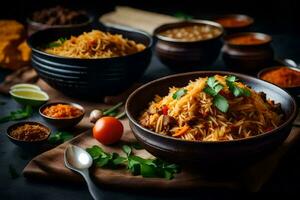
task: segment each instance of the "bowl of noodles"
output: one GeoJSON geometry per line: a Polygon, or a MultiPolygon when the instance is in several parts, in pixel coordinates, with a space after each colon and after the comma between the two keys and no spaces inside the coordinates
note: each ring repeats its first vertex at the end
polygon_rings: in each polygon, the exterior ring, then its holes
{"type": "Polygon", "coordinates": [[[95,28],[79,27],[77,28],[58,28],[49,29],[37,32],[30,36],[28,42],[32,50],[32,65],[36,70],[41,78],[53,87],[57,89],[65,94],[79,98],[102,97],[108,95],[114,95],[120,93],[141,77],[149,64],[151,57],[152,38],[146,33],[132,29],[108,27],[95,28]]]}
{"type": "Polygon", "coordinates": [[[184,164],[198,164],[203,167],[218,167],[230,162],[232,166],[241,166],[261,158],[272,151],[282,143],[290,133],[292,123],[296,116],[297,107],[294,99],[287,92],[272,84],[247,75],[221,71],[200,71],[167,76],[148,83],[135,90],[129,97],[126,104],[126,111],[132,131],[139,142],[152,154],[167,160],[184,164]]]}

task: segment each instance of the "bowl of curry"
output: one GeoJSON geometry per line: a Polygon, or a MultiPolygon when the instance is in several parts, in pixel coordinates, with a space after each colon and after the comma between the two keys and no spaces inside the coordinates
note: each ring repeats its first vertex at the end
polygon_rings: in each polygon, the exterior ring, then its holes
{"type": "Polygon", "coordinates": [[[205,66],[208,66],[214,63],[218,56],[220,52],[222,45],[222,38],[224,30],[221,25],[217,23],[212,21],[202,20],[195,20],[193,21],[184,21],[173,23],[164,24],[158,27],[154,31],[154,35],[157,40],[155,50],[158,57],[162,63],[168,66],[171,70],[178,71],[188,71],[193,70],[200,69],[205,66]]]}
{"type": "Polygon", "coordinates": [[[45,104],[39,108],[39,113],[46,122],[59,129],[72,127],[76,125],[81,121],[84,116],[85,112],[84,108],[80,105],[76,103],[64,102],[53,102],[51,103],[45,104]]]}

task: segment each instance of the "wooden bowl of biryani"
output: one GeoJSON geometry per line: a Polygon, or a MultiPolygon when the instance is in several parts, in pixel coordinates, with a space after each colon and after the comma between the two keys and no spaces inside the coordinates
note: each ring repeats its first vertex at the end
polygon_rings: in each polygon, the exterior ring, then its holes
{"type": "Polygon", "coordinates": [[[284,141],[291,131],[292,123],[296,116],[297,106],[294,99],[284,90],[272,84],[247,75],[221,71],[200,71],[196,72],[185,73],[164,77],[145,84],[133,92],[129,97],[126,103],[126,112],[130,122],[130,126],[136,138],[149,152],[158,157],[183,164],[198,164],[204,168],[222,167],[226,168],[226,163],[231,163],[227,167],[242,166],[262,158],[276,148],[284,141]]]}
{"type": "Polygon", "coordinates": [[[107,27],[102,29],[97,28],[93,29],[87,28],[71,28],[49,29],[35,33],[29,38],[28,42],[32,50],[32,64],[42,79],[52,86],[65,94],[79,98],[99,98],[108,95],[115,95],[123,91],[140,78],[143,74],[150,62],[151,56],[152,37],[143,32],[131,29],[107,27]]]}

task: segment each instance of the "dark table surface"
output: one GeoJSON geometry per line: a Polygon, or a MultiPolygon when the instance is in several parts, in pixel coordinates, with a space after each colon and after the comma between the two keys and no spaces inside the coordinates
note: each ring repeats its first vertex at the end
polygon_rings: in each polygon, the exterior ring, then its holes
{"type": "MultiPolygon", "coordinates": [[[[92,199],[85,185],[80,186],[61,183],[52,183],[29,181],[21,176],[12,180],[9,170],[9,166],[13,167],[20,174],[23,169],[29,161],[34,155],[29,154],[21,150],[8,140],[5,134],[7,127],[14,122],[9,122],[0,125],[0,199],[92,199]]],[[[274,191],[293,192],[297,192],[300,188],[300,158],[299,154],[300,150],[300,145],[295,145],[284,158],[274,175],[262,189],[262,191],[270,192],[274,191]]],[[[121,187],[120,190],[103,190],[105,199],[120,199],[124,200],[129,199],[184,199],[188,195],[191,199],[205,198],[211,198],[215,196],[231,195],[231,191],[221,190],[215,191],[207,188],[195,191],[180,191],[170,194],[169,192],[157,191],[149,191],[145,192],[133,191],[123,191],[121,187]]],[[[300,63],[300,38],[294,35],[288,34],[281,34],[279,35],[273,35],[273,44],[277,57],[287,58],[291,58],[300,63]]],[[[154,55],[152,61],[142,80],[147,81],[163,76],[173,73],[167,67],[160,63],[154,55]]],[[[0,95],[0,100],[7,103],[0,106],[0,116],[2,116],[19,107],[20,106],[7,96],[0,95]]],[[[224,67],[220,57],[217,62],[213,65],[213,69],[223,69],[224,67]]],[[[0,71],[0,82],[3,81],[4,75],[8,73],[5,71],[0,71]]],[[[36,112],[32,118],[34,120],[41,120],[36,112]]]]}

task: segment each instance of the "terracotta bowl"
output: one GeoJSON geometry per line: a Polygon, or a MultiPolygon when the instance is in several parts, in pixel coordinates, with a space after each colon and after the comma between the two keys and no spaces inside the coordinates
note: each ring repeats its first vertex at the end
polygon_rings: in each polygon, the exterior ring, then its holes
{"type": "Polygon", "coordinates": [[[52,103],[48,103],[41,106],[39,110],[39,114],[41,115],[45,122],[52,125],[54,127],[58,129],[69,128],[73,127],[79,123],[83,118],[85,114],[85,109],[80,105],[75,103],[65,102],[50,102],[52,103]],[[54,105],[58,105],[56,104],[61,104],[74,106],[75,107],[82,111],[82,114],[78,116],[70,118],[56,118],[50,117],[42,113],[48,107],[54,105]]]}
{"type": "Polygon", "coordinates": [[[6,134],[10,141],[14,143],[16,145],[27,150],[34,150],[40,148],[41,146],[46,144],[48,139],[51,134],[51,129],[47,126],[41,123],[32,121],[25,121],[21,122],[18,122],[13,124],[7,128],[7,130],[6,134]],[[42,126],[48,130],[48,133],[46,137],[41,140],[35,141],[30,141],[20,140],[15,138],[10,135],[13,130],[20,126],[26,125],[24,124],[37,125],[42,126]]]}
{"type": "Polygon", "coordinates": [[[236,33],[242,32],[246,32],[250,31],[250,29],[254,22],[254,19],[251,17],[247,15],[241,14],[227,14],[225,15],[220,15],[214,18],[213,21],[215,21],[223,26],[226,35],[236,33]]]}
{"type": "Polygon", "coordinates": [[[266,66],[270,66],[273,62],[274,51],[271,45],[272,40],[271,36],[263,33],[251,32],[247,32],[243,33],[239,33],[228,35],[224,37],[224,45],[222,49],[222,57],[227,67],[232,71],[240,72],[253,75],[256,75],[257,72],[266,66]],[[230,42],[234,39],[242,37],[246,37],[249,36],[254,37],[262,39],[262,43],[252,44],[239,44],[230,42]]]}
{"type": "Polygon", "coordinates": [[[143,147],[155,156],[159,157],[172,162],[176,162],[185,165],[192,165],[196,164],[204,168],[208,168],[215,167],[219,168],[228,165],[225,163],[230,163],[230,166],[242,166],[250,162],[258,160],[275,149],[284,141],[291,131],[292,123],[296,116],[297,106],[294,99],[284,90],[274,85],[250,76],[236,73],[220,71],[199,71],[195,72],[185,73],[164,77],[145,84],[133,92],[129,97],[126,103],[126,113],[129,119],[130,126],[137,140],[141,143],[143,147]],[[275,129],[271,131],[259,135],[244,139],[238,139],[231,141],[206,142],[200,141],[188,141],[179,139],[172,137],[159,134],[145,128],[140,124],[138,119],[142,111],[148,107],[148,103],[153,100],[155,95],[165,96],[168,92],[171,86],[181,87],[186,85],[191,80],[201,77],[210,76],[215,74],[226,75],[233,75],[251,87],[256,91],[262,91],[266,93],[267,97],[272,99],[281,104],[283,110],[286,116],[285,122],[275,129]]]}
{"type": "MultiPolygon", "coordinates": [[[[300,86],[297,86],[293,87],[281,87],[286,90],[292,95],[296,98],[298,99],[298,103],[300,103],[299,100],[300,102],[300,86]]],[[[283,67],[283,66],[273,66],[274,67],[269,67],[261,70],[261,71],[258,72],[257,76],[260,80],[263,75],[264,74],[270,71],[283,67]]],[[[288,67],[289,68],[297,71],[300,72],[300,69],[298,68],[292,67],[288,67]]],[[[285,67],[286,67],[288,66],[284,66],[285,67]]]]}
{"type": "Polygon", "coordinates": [[[202,68],[200,67],[207,66],[213,64],[216,60],[220,52],[222,45],[221,39],[224,31],[221,25],[217,23],[212,21],[202,20],[196,20],[194,21],[187,21],[165,24],[155,29],[154,34],[155,38],[157,39],[157,43],[155,49],[157,55],[162,63],[166,65],[171,69],[175,71],[185,71],[198,70],[202,68]],[[177,28],[184,27],[190,25],[205,25],[212,26],[218,28],[221,32],[221,34],[217,36],[210,39],[202,40],[190,41],[186,41],[178,40],[163,36],[159,34],[164,31],[173,28],[177,28]]]}

